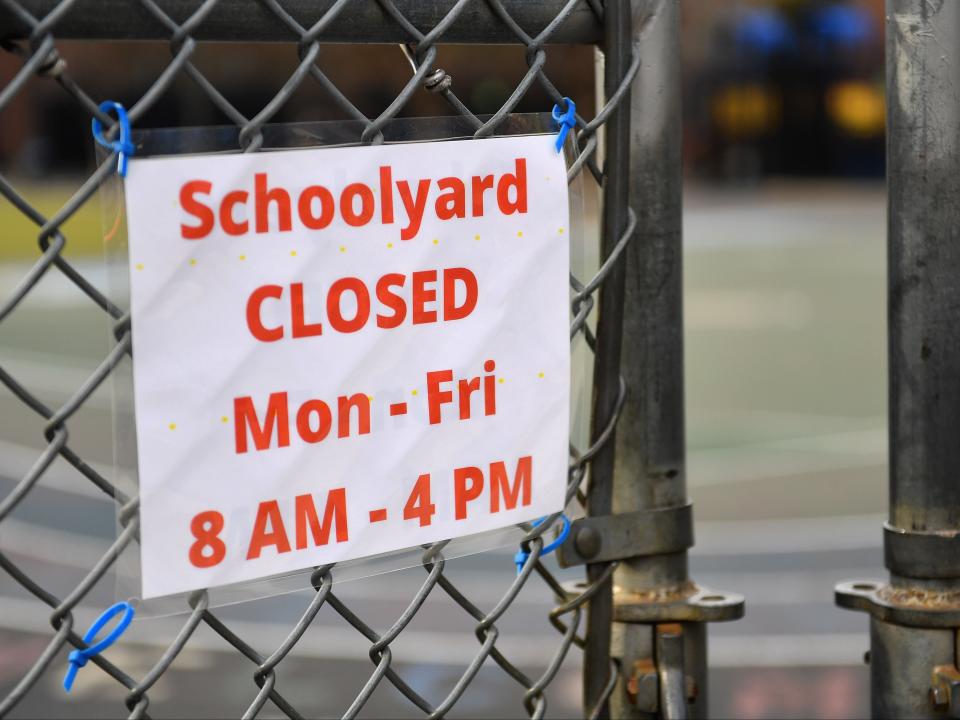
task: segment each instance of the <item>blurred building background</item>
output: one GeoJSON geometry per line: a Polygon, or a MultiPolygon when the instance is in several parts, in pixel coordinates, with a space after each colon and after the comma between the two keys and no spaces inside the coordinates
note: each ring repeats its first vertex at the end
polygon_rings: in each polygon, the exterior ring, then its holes
{"type": "Polygon", "coordinates": [[[717,3],[706,0],[692,0],[684,2],[686,152],[691,170],[706,177],[746,180],[768,175],[806,176],[877,177],[883,173],[884,132],[883,69],[883,1],[839,2],[832,0],[784,0],[780,2],[717,3]]]}
{"type": "MultiPolygon", "coordinates": [[[[696,177],[747,181],[770,175],[876,177],[883,172],[883,0],[800,0],[717,2],[710,0],[684,0],[685,148],[689,170],[696,177]]],[[[51,83],[33,83],[5,114],[0,142],[0,166],[23,176],[35,176],[87,166],[90,145],[83,111],[51,83]]],[[[93,95],[131,104],[166,65],[171,54],[165,43],[88,44],[62,41],[57,45],[79,84],[93,95]]],[[[286,45],[201,45],[193,59],[211,81],[249,117],[261,109],[292,72],[297,58],[286,45]]],[[[319,63],[367,116],[377,116],[409,78],[411,70],[397,46],[324,46],[319,63]]],[[[523,50],[515,47],[484,47],[480,63],[475,48],[443,46],[437,63],[454,77],[455,87],[475,113],[495,113],[516,86],[524,71],[523,50]]],[[[142,121],[141,127],[183,126],[229,123],[183,75],[166,102],[159,103],[142,121]]],[[[547,73],[563,80],[563,89],[589,112],[592,105],[592,49],[575,48],[549,54],[547,73]]],[[[335,106],[318,96],[317,85],[307,82],[274,119],[278,122],[337,119],[335,106]]],[[[420,93],[402,114],[417,116],[450,112],[447,105],[427,93],[420,93]]],[[[523,112],[546,110],[553,104],[536,84],[518,108],[523,112]]],[[[6,52],[0,56],[0,72],[10,78],[18,63],[6,52]]]]}

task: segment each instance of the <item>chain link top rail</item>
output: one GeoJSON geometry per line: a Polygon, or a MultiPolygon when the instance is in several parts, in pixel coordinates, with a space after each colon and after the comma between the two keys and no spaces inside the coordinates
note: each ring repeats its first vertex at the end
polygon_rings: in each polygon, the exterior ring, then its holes
{"type": "MultiPolygon", "coordinates": [[[[238,127],[242,150],[253,153],[263,145],[262,130],[300,86],[310,84],[348,119],[362,122],[361,143],[382,143],[382,129],[420,92],[433,92],[473,126],[475,138],[491,136],[536,82],[557,103],[564,94],[544,71],[549,43],[599,42],[603,13],[599,0],[530,3],[517,0],[343,0],[312,2],[305,0],[98,0],[95,4],[78,0],[0,0],[0,46],[20,59],[20,68],[0,91],[0,115],[30,82],[54,82],[90,116],[112,129],[113,123],[73,78],[56,48],[56,37],[166,39],[171,61],[128,111],[133,125],[161,100],[179,75],[190,77],[206,98],[238,127]],[[295,47],[297,66],[273,97],[252,117],[245,116],[191,61],[199,42],[206,39],[283,41],[295,47]],[[524,46],[527,71],[500,109],[483,122],[456,95],[453,78],[435,64],[439,42],[507,42],[524,46]],[[325,42],[392,42],[401,44],[411,66],[411,78],[377,117],[366,117],[323,71],[321,45],[325,42]]],[[[538,558],[558,514],[534,528],[527,525],[523,543],[531,556],[492,609],[483,610],[444,573],[444,542],[424,547],[421,563],[426,574],[422,584],[388,630],[378,633],[336,593],[336,566],[317,567],[309,581],[315,593],[284,641],[265,658],[211,610],[205,590],[189,596],[186,619],[153,666],[138,681],[100,655],[90,661],[127,690],[126,703],[130,718],[149,717],[149,693],[203,623],[251,662],[252,699],[243,717],[255,718],[269,702],[289,718],[302,717],[293,700],[280,693],[280,669],[324,605],[332,609],[366,642],[373,669],[348,708],[337,710],[345,719],[356,716],[382,681],[388,682],[429,718],[445,716],[469,688],[480,667],[489,660],[524,689],[523,706],[530,717],[541,718],[547,713],[546,691],[574,646],[583,648],[584,638],[578,633],[583,607],[614,571],[612,563],[598,580],[571,596],[538,558]],[[425,699],[393,666],[392,642],[401,635],[433,592],[441,592],[461,608],[477,639],[477,651],[443,699],[425,699]],[[499,649],[497,622],[535,574],[560,601],[548,617],[559,640],[540,677],[529,677],[499,649]]],[[[113,320],[117,344],[60,408],[48,408],[33,390],[0,365],[0,382],[27,408],[45,420],[45,447],[29,470],[0,502],[0,525],[29,494],[59,456],[119,506],[123,531],[66,598],[57,598],[28,575],[0,546],[0,569],[48,608],[53,635],[16,687],[0,700],[0,717],[12,710],[48,671],[63,647],[86,647],[74,628],[74,611],[125,548],[138,541],[138,499],[127,497],[69,446],[70,420],[132,349],[129,317],[62,256],[68,239],[60,228],[97,192],[113,171],[115,158],[107,157],[52,217],[45,217],[1,174],[0,195],[36,227],[39,255],[14,289],[0,301],[0,325],[9,318],[48,272],[59,272],[113,320]]],[[[605,176],[598,157],[597,132],[621,101],[640,64],[636,52],[619,88],[590,121],[578,116],[572,135],[579,154],[569,168],[569,181],[586,171],[601,185],[605,176]]],[[[595,341],[588,322],[596,307],[594,296],[633,238],[637,216],[628,208],[623,235],[594,277],[582,281],[572,276],[572,342],[581,334],[592,351],[595,341]]],[[[621,377],[617,404],[591,448],[570,447],[567,499],[584,504],[588,493],[590,461],[611,438],[628,388],[621,377]]],[[[613,668],[603,698],[583,714],[595,716],[613,689],[613,668]]]]}

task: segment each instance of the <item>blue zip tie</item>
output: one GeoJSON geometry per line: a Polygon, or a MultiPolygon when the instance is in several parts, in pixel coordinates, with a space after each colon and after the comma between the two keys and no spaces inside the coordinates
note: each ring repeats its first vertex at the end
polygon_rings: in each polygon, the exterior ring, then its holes
{"type": "MultiPolygon", "coordinates": [[[[539,557],[542,557],[555,551],[568,538],[570,531],[571,523],[565,514],[561,514],[560,518],[563,524],[562,530],[557,538],[542,549],[539,557]]],[[[518,575],[522,572],[523,568],[530,556],[530,552],[520,549],[514,557],[514,561],[517,566],[518,575]]],[[[531,522],[532,529],[542,524],[547,518],[543,517],[531,522]]]]}
{"type": "Polygon", "coordinates": [[[559,129],[555,144],[556,151],[560,153],[570,129],[576,126],[576,107],[574,102],[567,96],[562,99],[566,106],[566,112],[562,111],[559,104],[554,105],[552,112],[552,116],[559,129]]]}
{"type": "Polygon", "coordinates": [[[84,643],[89,644],[110,620],[122,612],[125,614],[117,625],[104,639],[93,645],[82,649],[74,649],[68,656],[69,666],[65,675],[63,685],[65,692],[70,692],[79,669],[85,666],[90,658],[100,654],[115,642],[125,631],[130,624],[136,611],[129,602],[122,601],[115,604],[102,613],[89,629],[83,638],[84,643]]]}
{"type": "Polygon", "coordinates": [[[99,108],[103,113],[108,113],[112,110],[116,113],[120,127],[119,140],[108,141],[104,138],[102,125],[97,117],[92,118],[92,132],[96,142],[118,154],[118,174],[122,177],[126,176],[128,159],[135,153],[135,147],[131,140],[131,127],[125,108],[119,103],[110,100],[100,103],[99,108]]]}

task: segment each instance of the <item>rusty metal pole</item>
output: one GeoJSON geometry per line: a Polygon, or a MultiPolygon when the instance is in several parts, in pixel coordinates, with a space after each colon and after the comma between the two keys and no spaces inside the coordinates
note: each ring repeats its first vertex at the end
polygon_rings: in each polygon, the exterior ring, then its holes
{"type": "Polygon", "coordinates": [[[559,557],[567,565],[586,562],[598,569],[611,560],[620,562],[614,574],[611,654],[619,666],[618,682],[609,701],[612,718],[649,717],[703,717],[707,716],[706,622],[741,617],[744,602],[741,596],[699,588],[688,576],[687,550],[693,544],[692,511],[686,495],[682,297],[682,149],[679,0],[632,0],[629,29],[633,53],[639,53],[641,63],[630,90],[629,159],[629,203],[637,218],[634,239],[627,248],[621,362],[628,393],[618,424],[610,510],[576,521],[559,557]]]}
{"type": "Polygon", "coordinates": [[[890,573],[890,582],[849,582],[837,587],[837,603],[871,613],[871,713],[876,717],[960,717],[960,673],[957,669],[956,630],[960,625],[960,90],[960,3],[924,0],[888,0],[886,49],[888,141],[888,263],[890,498],[889,519],[884,529],[885,564],[890,573]]]}
{"type": "MultiPolygon", "coordinates": [[[[623,371],[629,390],[628,400],[623,409],[617,433],[617,462],[614,487],[614,513],[686,507],[684,382],[682,300],[682,147],[680,49],[680,3],[676,0],[634,2],[634,37],[642,63],[632,89],[631,164],[631,205],[638,214],[637,238],[627,250],[628,281],[625,299],[623,371]]],[[[637,593],[637,599],[681,596],[689,584],[686,546],[665,553],[622,560],[615,574],[616,600],[612,655],[620,660],[622,682],[612,699],[614,717],[637,717],[660,708],[658,659],[682,665],[666,670],[689,674],[698,686],[694,717],[705,716],[706,674],[706,638],[702,626],[689,625],[678,648],[657,659],[656,624],[621,622],[627,593],[637,593]]],[[[677,545],[692,545],[691,534],[677,545]]]]}

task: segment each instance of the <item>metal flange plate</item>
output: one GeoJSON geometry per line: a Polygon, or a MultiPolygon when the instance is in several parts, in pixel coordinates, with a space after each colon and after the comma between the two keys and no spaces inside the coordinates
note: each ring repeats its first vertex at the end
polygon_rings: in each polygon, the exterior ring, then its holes
{"type": "Polygon", "coordinates": [[[721,622],[737,620],[744,615],[744,599],[742,595],[716,591],[690,583],[686,588],[673,592],[640,593],[628,591],[614,587],[614,621],[637,623],[689,622],[721,622]]]}
{"type": "MultiPolygon", "coordinates": [[[[628,592],[614,586],[614,621],[631,623],[720,622],[739,620],[744,614],[744,597],[740,594],[720,592],[697,586],[691,582],[680,590],[651,593],[628,592]]],[[[585,581],[563,582],[564,594],[558,601],[569,602],[581,596],[588,586],[585,581]]]]}
{"type": "Polygon", "coordinates": [[[857,580],[839,583],[835,589],[835,602],[839,607],[866,612],[878,620],[904,626],[928,628],[960,628],[960,592],[954,591],[949,592],[911,588],[899,588],[877,580],[857,580]]]}

